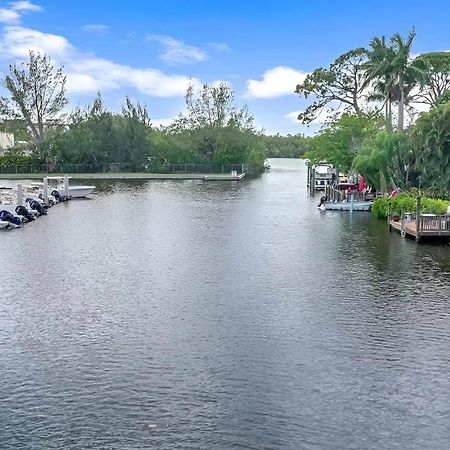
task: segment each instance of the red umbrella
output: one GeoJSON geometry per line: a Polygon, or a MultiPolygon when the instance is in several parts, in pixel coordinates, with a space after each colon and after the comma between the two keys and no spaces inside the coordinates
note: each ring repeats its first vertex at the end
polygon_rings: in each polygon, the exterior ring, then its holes
{"type": "Polygon", "coordinates": [[[365,187],[365,181],[363,176],[360,176],[359,183],[359,191],[363,191],[365,187]]]}

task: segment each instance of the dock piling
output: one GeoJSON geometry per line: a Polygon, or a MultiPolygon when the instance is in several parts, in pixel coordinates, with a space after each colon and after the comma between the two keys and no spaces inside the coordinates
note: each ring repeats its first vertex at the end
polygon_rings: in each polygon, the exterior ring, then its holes
{"type": "Polygon", "coordinates": [[[69,186],[68,175],[65,175],[64,178],[64,195],[67,199],[69,196],[69,186]]]}
{"type": "Polygon", "coordinates": [[[18,184],[17,187],[17,202],[18,206],[23,206],[23,188],[22,184],[18,184]]]}
{"type": "Polygon", "coordinates": [[[43,198],[45,206],[49,207],[48,190],[48,179],[49,178],[45,177],[43,179],[43,198]]]}

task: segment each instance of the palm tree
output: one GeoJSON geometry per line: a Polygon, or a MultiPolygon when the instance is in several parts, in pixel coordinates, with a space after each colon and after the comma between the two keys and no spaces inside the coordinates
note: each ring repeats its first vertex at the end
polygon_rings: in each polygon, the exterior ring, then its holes
{"type": "Polygon", "coordinates": [[[412,89],[419,81],[422,75],[421,67],[416,61],[411,59],[411,49],[415,39],[416,33],[414,29],[409,32],[407,39],[403,39],[399,33],[394,34],[390,39],[391,45],[386,45],[384,37],[372,39],[370,45],[372,50],[368,51],[367,75],[373,86],[378,92],[382,94],[385,100],[386,117],[389,128],[392,122],[391,106],[393,102],[398,102],[398,130],[402,132],[404,128],[404,112],[407,101],[407,96],[412,89]]]}
{"type": "Polygon", "coordinates": [[[386,45],[385,38],[383,35],[381,38],[376,37],[371,40],[370,44],[371,50],[367,51],[368,60],[365,65],[366,71],[366,86],[370,83],[374,91],[367,96],[370,101],[384,101],[385,117],[388,129],[392,129],[392,113],[391,109],[393,98],[392,99],[393,88],[395,81],[392,75],[392,71],[391,62],[393,58],[393,52],[392,48],[386,45]]]}
{"type": "Polygon", "coordinates": [[[413,30],[408,33],[408,37],[404,40],[398,32],[392,36],[391,41],[393,53],[393,57],[391,62],[393,74],[397,80],[399,92],[398,113],[398,130],[403,132],[404,122],[405,88],[406,81],[414,78],[414,69],[413,62],[411,62],[411,49],[415,39],[416,33],[414,27],[413,30]]]}

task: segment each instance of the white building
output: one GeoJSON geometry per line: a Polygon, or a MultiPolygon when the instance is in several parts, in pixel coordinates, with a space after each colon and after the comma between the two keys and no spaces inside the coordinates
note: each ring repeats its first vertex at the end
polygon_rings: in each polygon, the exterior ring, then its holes
{"type": "Polygon", "coordinates": [[[0,132],[0,154],[1,154],[7,149],[14,146],[15,142],[13,133],[10,133],[0,132]]]}

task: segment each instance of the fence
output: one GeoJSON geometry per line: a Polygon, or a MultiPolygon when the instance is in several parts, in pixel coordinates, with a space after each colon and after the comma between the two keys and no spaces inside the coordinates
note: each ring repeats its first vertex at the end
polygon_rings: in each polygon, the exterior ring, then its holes
{"type": "Polygon", "coordinates": [[[234,171],[238,174],[250,172],[248,164],[162,164],[153,167],[150,165],[135,165],[128,163],[109,163],[107,164],[70,164],[56,165],[52,164],[44,165],[28,165],[24,166],[20,165],[0,166],[0,174],[30,174],[53,173],[106,173],[110,172],[119,173],[134,173],[138,172],[157,173],[171,173],[178,174],[183,173],[187,174],[228,173],[234,171]]]}

